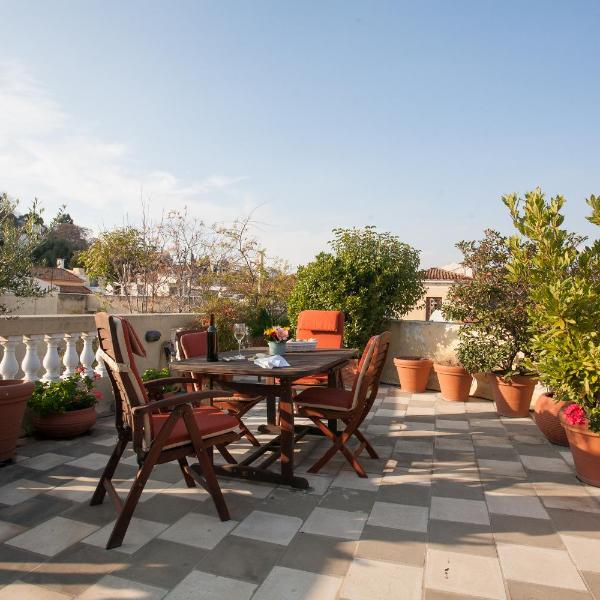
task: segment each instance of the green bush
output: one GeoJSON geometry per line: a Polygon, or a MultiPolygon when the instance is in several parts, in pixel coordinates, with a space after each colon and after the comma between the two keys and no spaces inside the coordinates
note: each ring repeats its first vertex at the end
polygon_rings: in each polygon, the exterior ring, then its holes
{"type": "Polygon", "coordinates": [[[445,318],[463,323],[460,329],[457,356],[464,368],[472,373],[493,371],[507,378],[517,374],[528,374],[528,369],[521,358],[531,353],[528,305],[529,301],[529,284],[526,277],[520,277],[510,280],[508,266],[510,258],[510,251],[507,239],[494,230],[487,230],[483,239],[479,241],[462,241],[456,245],[463,252],[463,264],[472,269],[473,279],[462,280],[452,287],[442,309],[445,318]]]}
{"type": "Polygon", "coordinates": [[[370,336],[380,333],[386,328],[388,319],[402,317],[424,296],[423,274],[419,267],[419,252],[389,233],[379,233],[373,226],[360,229],[333,229],[334,238],[330,243],[333,253],[321,252],[311,263],[299,268],[295,284],[288,302],[288,311],[291,323],[295,327],[298,315],[303,310],[311,309],[324,310],[342,310],[345,314],[345,346],[363,348],[370,336]]]}
{"type": "MultiPolygon", "coordinates": [[[[533,355],[528,362],[538,373],[542,382],[553,390],[555,399],[573,402],[583,408],[590,430],[600,434],[600,240],[589,246],[582,247],[583,238],[561,227],[564,219],[561,210],[565,201],[561,195],[546,201],[540,188],[526,194],[523,201],[514,194],[503,197],[519,234],[510,239],[512,259],[509,267],[511,280],[527,277],[531,283],[531,301],[527,307],[531,322],[533,355]]],[[[600,227],[600,197],[591,196],[587,201],[592,210],[589,221],[600,227]]]]}
{"type": "Polygon", "coordinates": [[[101,392],[93,390],[93,380],[89,377],[76,374],[60,380],[48,382],[36,382],[34,390],[28,402],[28,406],[36,413],[41,416],[46,416],[88,408],[94,406],[97,400],[101,398],[101,392]]]}

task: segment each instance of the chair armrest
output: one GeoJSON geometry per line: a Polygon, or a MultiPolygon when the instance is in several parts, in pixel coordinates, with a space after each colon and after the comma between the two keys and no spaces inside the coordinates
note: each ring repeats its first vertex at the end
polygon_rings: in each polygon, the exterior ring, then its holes
{"type": "Polygon", "coordinates": [[[152,412],[159,409],[170,409],[182,405],[198,402],[204,399],[223,397],[227,398],[232,396],[230,392],[218,391],[202,391],[200,392],[194,392],[186,394],[174,396],[164,399],[150,402],[146,405],[133,407],[132,410],[133,415],[142,414],[146,412],[152,412]]]}
{"type": "Polygon", "coordinates": [[[152,381],[143,382],[144,386],[148,388],[149,387],[170,385],[183,383],[190,384],[195,384],[199,383],[199,381],[190,377],[178,377],[174,376],[174,377],[163,378],[151,380],[152,381]]]}

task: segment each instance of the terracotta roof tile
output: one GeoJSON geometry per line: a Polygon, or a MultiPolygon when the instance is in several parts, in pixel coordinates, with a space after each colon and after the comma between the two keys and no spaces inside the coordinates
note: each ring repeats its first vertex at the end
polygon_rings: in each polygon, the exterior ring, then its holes
{"type": "Polygon", "coordinates": [[[60,285],[58,286],[60,294],[61,293],[87,294],[91,294],[92,292],[90,289],[82,285],[60,285]]]}
{"type": "Polygon", "coordinates": [[[54,267],[32,267],[31,272],[32,276],[47,282],[60,281],[67,281],[72,282],[75,284],[82,284],[83,280],[65,269],[54,267]]]}
{"type": "Polygon", "coordinates": [[[441,280],[454,281],[467,280],[472,278],[465,275],[454,272],[448,271],[437,267],[433,267],[425,270],[425,280],[441,280]]]}

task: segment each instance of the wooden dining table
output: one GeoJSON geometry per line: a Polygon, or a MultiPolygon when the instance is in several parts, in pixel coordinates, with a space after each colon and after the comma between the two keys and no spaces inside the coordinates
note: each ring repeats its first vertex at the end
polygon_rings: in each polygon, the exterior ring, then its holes
{"type": "Polygon", "coordinates": [[[240,353],[236,352],[221,353],[219,362],[207,362],[203,356],[170,362],[170,368],[172,372],[196,373],[209,380],[211,388],[220,388],[269,399],[278,398],[279,423],[269,423],[269,430],[276,435],[238,463],[233,464],[215,465],[215,473],[227,476],[287,485],[303,489],[308,488],[308,479],[294,474],[294,442],[307,434],[307,427],[299,431],[295,428],[292,391],[294,381],[321,373],[328,373],[328,386],[337,387],[339,379],[339,370],[358,353],[355,349],[318,350],[286,353],[285,358],[291,366],[266,369],[254,364],[252,357],[259,353],[267,354],[267,348],[252,348],[241,351],[245,360],[222,360],[240,353]],[[269,470],[269,466],[279,459],[281,472],[269,470]],[[256,464],[262,456],[262,461],[256,464]]]}

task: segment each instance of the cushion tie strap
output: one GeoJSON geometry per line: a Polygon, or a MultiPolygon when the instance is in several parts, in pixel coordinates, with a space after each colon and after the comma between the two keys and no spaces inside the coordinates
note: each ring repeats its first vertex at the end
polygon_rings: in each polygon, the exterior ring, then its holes
{"type": "Polygon", "coordinates": [[[125,363],[119,363],[105,352],[105,351],[100,348],[99,351],[100,358],[114,371],[121,372],[131,372],[131,369],[129,365],[125,363]]]}

